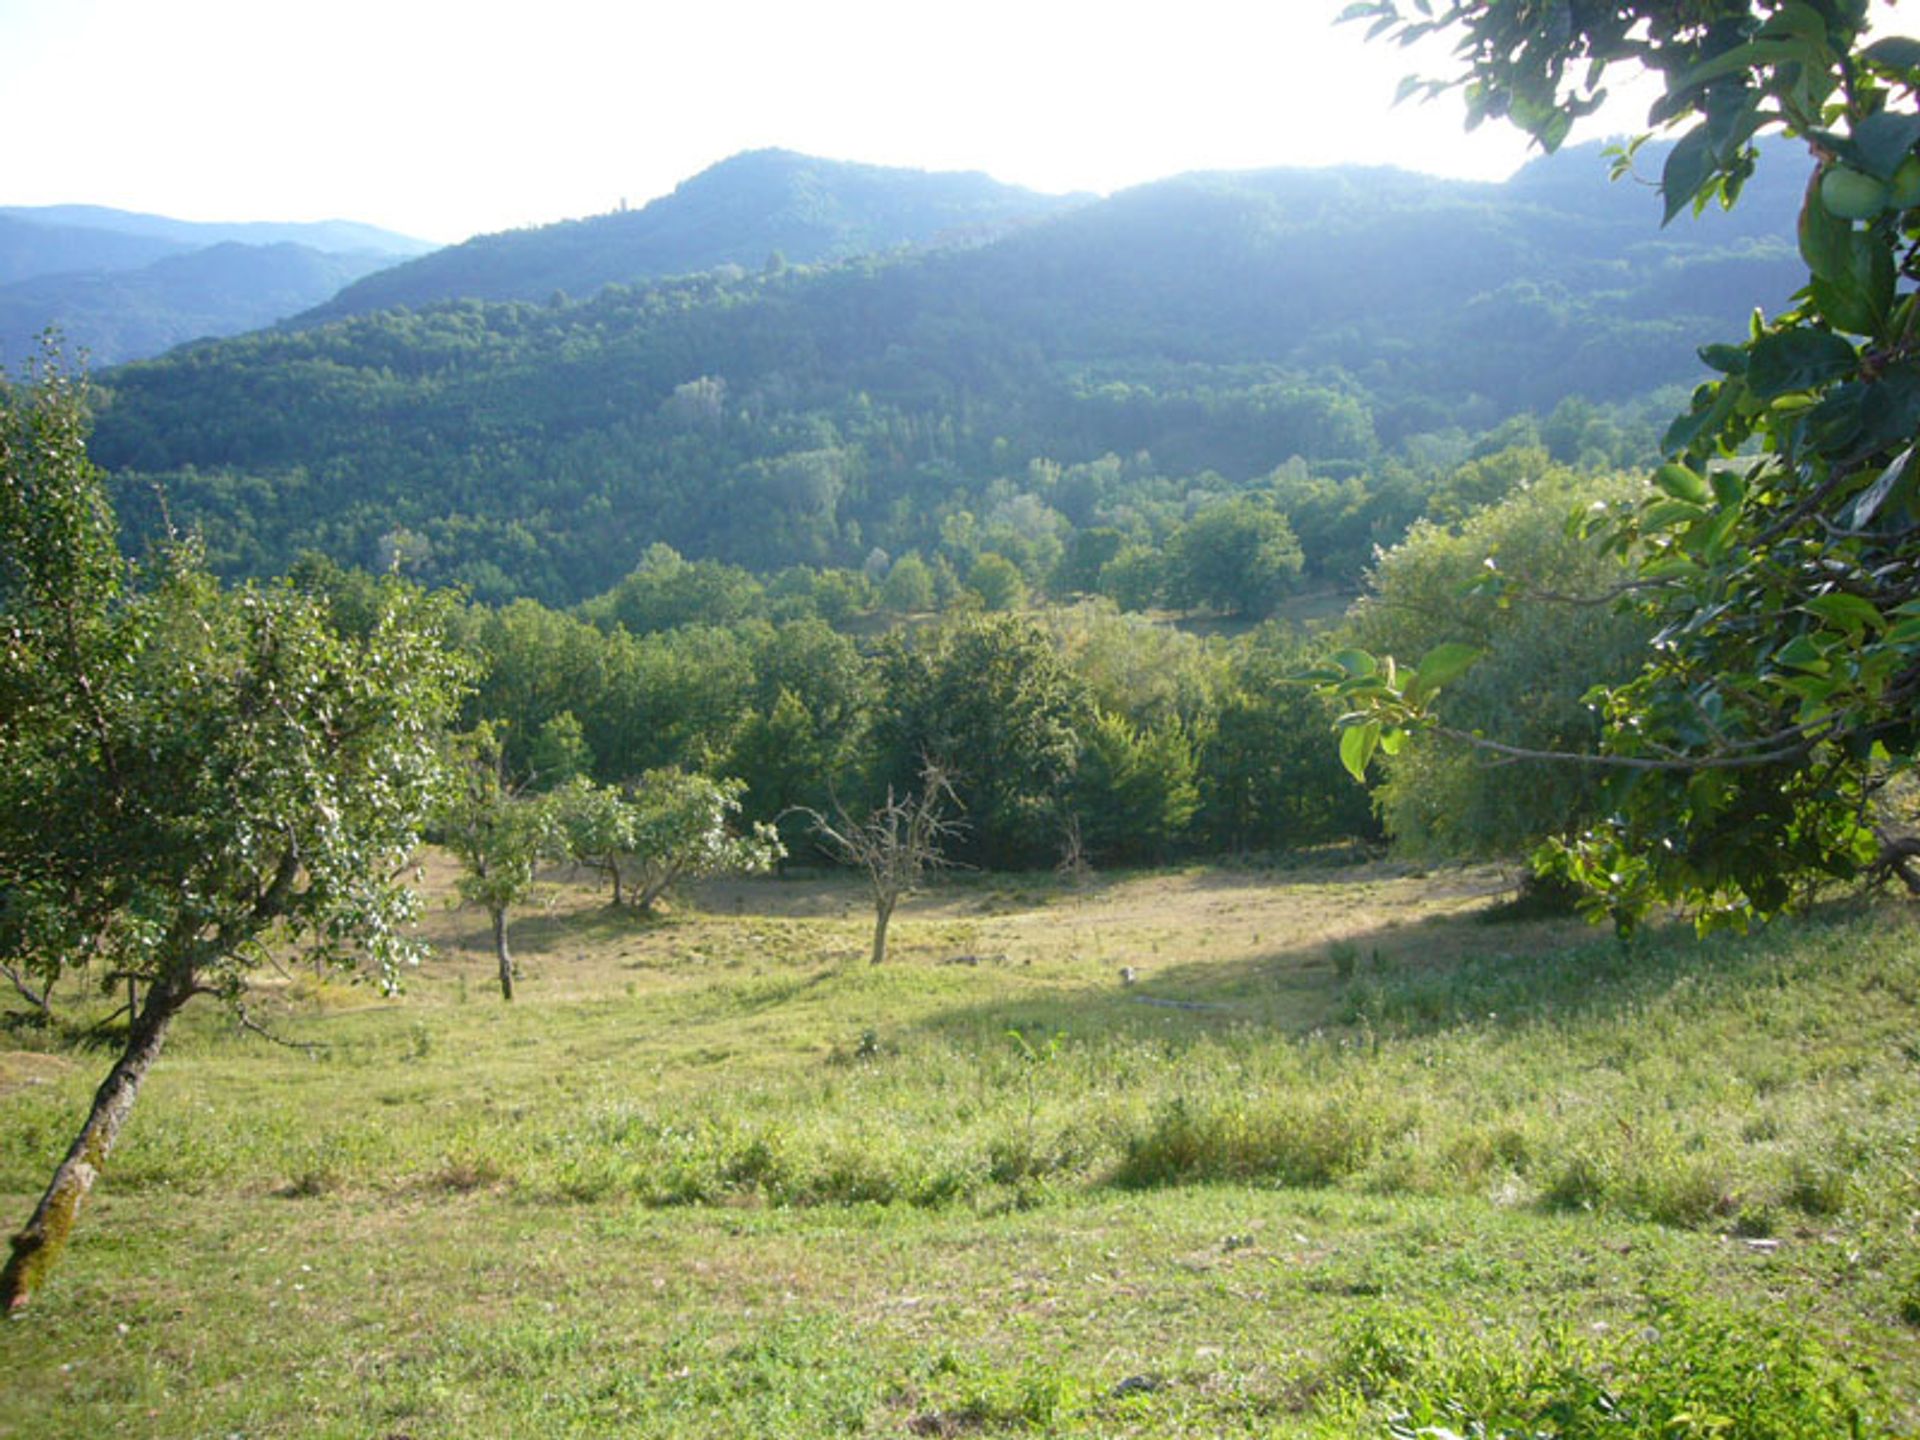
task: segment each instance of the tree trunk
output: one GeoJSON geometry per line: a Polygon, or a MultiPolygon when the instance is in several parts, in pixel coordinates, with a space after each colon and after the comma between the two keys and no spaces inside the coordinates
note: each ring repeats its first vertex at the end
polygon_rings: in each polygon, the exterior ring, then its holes
{"type": "Polygon", "coordinates": [[[65,1245],[83,1203],[94,1184],[135,1101],[140,1083],[161,1050],[170,1021],[192,993],[188,988],[158,980],[149,987],[144,1008],[131,1019],[125,1049],[95,1093],[89,1115],[26,1226],[11,1239],[11,1253],[0,1275],[0,1311],[11,1312],[23,1307],[56,1262],[65,1245]]]}
{"type": "Polygon", "coordinates": [[[876,918],[871,959],[871,963],[877,966],[885,960],[888,926],[896,901],[892,896],[876,902],[876,918]]]}
{"type": "Polygon", "coordinates": [[[659,903],[679,879],[684,867],[684,861],[658,864],[643,864],[633,883],[639,892],[635,904],[636,911],[641,917],[654,918],[659,903]]]}
{"type": "Polygon", "coordinates": [[[514,997],[513,981],[514,977],[513,964],[509,949],[507,935],[507,912],[504,908],[490,910],[501,990],[504,1001],[512,1001],[514,997]]]}

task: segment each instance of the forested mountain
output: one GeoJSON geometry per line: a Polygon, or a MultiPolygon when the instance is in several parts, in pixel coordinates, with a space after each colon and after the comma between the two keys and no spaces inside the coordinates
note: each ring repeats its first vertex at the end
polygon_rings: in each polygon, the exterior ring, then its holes
{"type": "Polygon", "coordinates": [[[72,352],[86,351],[96,366],[153,355],[185,340],[247,331],[308,308],[354,279],[431,248],[429,244],[374,227],[346,221],[203,223],[94,206],[63,205],[42,207],[0,207],[0,365],[13,367],[33,353],[40,332],[55,326],[72,352]]]}
{"type": "Polygon", "coordinates": [[[1059,547],[1083,532],[1154,544],[1200,503],[1257,487],[1276,505],[1275,473],[1337,508],[1339,487],[1397,485],[1393,470],[1466,454],[1468,437],[1521,412],[1556,413],[1567,458],[1580,458],[1587,411],[1564,400],[1623,404],[1698,373],[1694,345],[1740,328],[1753,304],[1784,302],[1799,274],[1786,242],[1799,180],[1792,165],[1765,165],[1738,213],[1657,228],[1657,202],[1641,187],[1608,185],[1590,148],[1539,162],[1504,186],[1450,182],[1376,169],[1183,176],[1082,206],[976,246],[769,272],[722,272],[543,303],[464,301],[198,345],[109,375],[96,443],[136,518],[161,477],[176,519],[203,524],[216,563],[231,571],[272,572],[309,547],[361,565],[401,552],[430,579],[465,581],[480,595],[572,600],[607,589],[656,542],[768,570],[793,563],[854,565],[982,529],[1059,547]]]}
{"type": "Polygon", "coordinates": [[[163,257],[183,253],[189,246],[165,238],[18,218],[18,212],[0,211],[0,285],[38,276],[79,271],[106,271],[138,268],[163,257]]]}
{"type": "Polygon", "coordinates": [[[921,171],[824,160],[774,148],[743,153],[711,167],[640,209],[482,236],[363,279],[300,320],[318,322],[402,305],[413,307],[454,299],[546,301],[557,292],[588,297],[606,283],[628,284],[733,266],[759,271],[772,259],[797,264],[837,261],[905,246],[932,246],[977,240],[1079,203],[1075,198],[1048,195],[1001,184],[982,174],[921,171]]]}
{"type": "Polygon", "coordinates": [[[32,353],[39,333],[51,325],[57,327],[71,351],[85,351],[96,365],[158,354],[186,340],[230,334],[270,324],[366,273],[390,264],[391,256],[364,252],[333,254],[287,242],[261,245],[223,242],[167,256],[137,269],[42,275],[0,286],[0,359],[13,362],[32,353]]]}

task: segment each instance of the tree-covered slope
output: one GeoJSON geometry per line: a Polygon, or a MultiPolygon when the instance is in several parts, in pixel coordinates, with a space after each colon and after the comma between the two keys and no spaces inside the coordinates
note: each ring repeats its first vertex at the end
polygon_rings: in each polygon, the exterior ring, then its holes
{"type": "Polygon", "coordinates": [[[627,284],[732,266],[761,270],[774,255],[794,265],[836,261],[904,246],[928,246],[980,238],[1071,206],[1077,201],[1000,184],[979,173],[940,173],[839,162],[773,149],[744,153],[715,165],[642,208],[534,228],[485,235],[368,277],[302,318],[311,324],[401,305],[414,307],[457,298],[547,301],[556,291],[587,297],[607,283],[627,284]]]}
{"type": "Polygon", "coordinates": [[[482,594],[571,599],[606,589],[655,541],[764,568],[797,562],[858,564],[876,544],[896,554],[1026,496],[1072,526],[1141,527],[1140,495],[1162,503],[1251,483],[1296,456],[1332,479],[1357,473],[1436,432],[1474,431],[1574,395],[1619,401],[1697,374],[1694,345],[1740,326],[1752,305],[1781,302],[1794,282],[1795,256],[1739,224],[1784,230],[1796,187],[1764,168],[1742,216],[1680,222],[1664,232],[1644,191],[1605,184],[1591,150],[1564,154],[1503,186],[1459,184],[1385,171],[1293,171],[1186,177],[1120,194],[978,246],[778,274],[721,273],[553,304],[460,302],[206,344],[111,374],[96,447],[133,505],[165,476],[175,518],[203,523],[217,561],[231,570],[275,570],[308,546],[369,565],[402,533],[436,578],[464,580],[482,594]],[[1126,477],[1056,494],[1047,465],[1094,462],[1111,454],[1126,477]]]}
{"type": "Polygon", "coordinates": [[[224,242],[164,257],[140,268],[42,275],[0,286],[0,363],[12,364],[33,353],[39,333],[51,326],[59,330],[69,348],[101,365],[158,354],[186,340],[251,330],[303,309],[354,279],[387,264],[391,257],[369,252],[332,254],[289,242],[261,245],[224,242]]]}
{"type": "Polygon", "coordinates": [[[21,218],[20,213],[0,210],[0,285],[49,274],[133,269],[192,247],[173,240],[21,218]]]}

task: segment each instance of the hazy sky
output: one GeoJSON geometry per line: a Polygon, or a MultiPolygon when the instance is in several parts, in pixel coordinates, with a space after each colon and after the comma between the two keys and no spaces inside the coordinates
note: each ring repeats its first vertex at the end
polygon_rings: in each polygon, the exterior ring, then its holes
{"type": "MultiPolygon", "coordinates": [[[[1076,0],[719,0],[502,2],[420,0],[0,0],[0,94],[6,101],[0,204],[96,203],[199,219],[359,219],[438,241],[640,204],[715,161],[745,148],[776,145],[835,158],[937,169],[974,169],[1039,189],[1108,191],[1185,170],[1356,161],[1496,179],[1525,159],[1525,145],[1503,126],[1464,135],[1457,101],[1390,108],[1395,83],[1417,60],[1331,21],[1345,0],[1192,0],[1143,6],[1076,0]]],[[[1645,100],[1615,109],[1599,129],[1630,130],[1644,116],[1645,100]]]]}

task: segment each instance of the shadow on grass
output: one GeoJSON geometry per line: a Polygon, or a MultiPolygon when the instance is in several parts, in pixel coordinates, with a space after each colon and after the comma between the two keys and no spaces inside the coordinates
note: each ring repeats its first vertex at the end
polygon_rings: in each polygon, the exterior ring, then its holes
{"type": "Polygon", "coordinates": [[[1248,1026],[1300,1037],[1339,1028],[1407,1039],[1468,1026],[1514,1029],[1547,1021],[1571,1022],[1635,1011],[1684,986],[1724,991],[1773,986],[1806,969],[1808,955],[1826,955],[1846,964],[1847,944],[1809,945],[1809,934],[1841,934],[1872,910],[1867,902],[1838,902],[1748,936],[1696,937],[1689,925],[1674,923],[1649,930],[1628,946],[1599,929],[1571,931],[1566,922],[1527,921],[1489,928],[1474,915],[1436,917],[1356,931],[1337,940],[1270,948],[1250,957],[1162,965],[1131,985],[1110,973],[1091,983],[940,1012],[921,1021],[920,1029],[950,1037],[1016,1029],[1045,1033],[1064,1030],[1079,1039],[1150,1037],[1173,1048],[1248,1026]]]}

